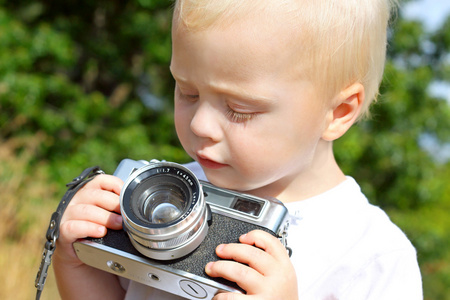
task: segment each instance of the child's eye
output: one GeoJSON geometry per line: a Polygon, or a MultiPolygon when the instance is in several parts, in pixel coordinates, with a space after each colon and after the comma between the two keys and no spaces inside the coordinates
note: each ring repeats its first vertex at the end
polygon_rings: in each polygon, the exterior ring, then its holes
{"type": "Polygon", "coordinates": [[[183,97],[190,99],[193,99],[194,100],[199,98],[199,95],[191,94],[183,94],[183,97]]]}
{"type": "Polygon", "coordinates": [[[191,94],[184,94],[180,92],[180,96],[185,99],[192,101],[194,101],[198,99],[199,97],[199,95],[191,94]]]}
{"type": "Polygon", "coordinates": [[[237,112],[229,108],[227,111],[226,115],[232,122],[237,123],[243,123],[247,122],[251,120],[256,116],[257,116],[257,113],[247,113],[237,112]]]}
{"type": "Polygon", "coordinates": [[[183,93],[178,86],[176,90],[177,92],[179,97],[190,101],[196,101],[199,97],[199,95],[194,93],[183,93]]]}

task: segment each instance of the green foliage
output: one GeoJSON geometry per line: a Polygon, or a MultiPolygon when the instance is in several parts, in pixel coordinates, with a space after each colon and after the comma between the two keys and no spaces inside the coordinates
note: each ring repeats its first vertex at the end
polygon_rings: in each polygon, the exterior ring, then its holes
{"type": "Polygon", "coordinates": [[[140,159],[161,158],[169,160],[186,161],[187,157],[180,148],[174,131],[171,113],[171,103],[173,84],[167,68],[170,58],[170,4],[166,1],[83,1],[68,1],[56,3],[52,1],[17,1],[4,4],[0,11],[0,136],[2,140],[41,133],[43,140],[31,164],[46,160],[51,166],[52,179],[61,183],[68,180],[88,165],[100,164],[110,173],[122,158],[129,157],[140,159]],[[159,110],[147,109],[141,100],[143,95],[160,101],[159,110]]]}

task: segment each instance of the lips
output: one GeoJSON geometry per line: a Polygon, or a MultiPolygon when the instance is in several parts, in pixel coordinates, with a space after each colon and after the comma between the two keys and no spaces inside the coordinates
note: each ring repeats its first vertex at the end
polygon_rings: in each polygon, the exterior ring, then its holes
{"type": "Polygon", "coordinates": [[[213,169],[219,169],[227,166],[226,164],[222,164],[206,158],[199,155],[197,155],[197,160],[199,163],[201,165],[206,168],[213,169]]]}

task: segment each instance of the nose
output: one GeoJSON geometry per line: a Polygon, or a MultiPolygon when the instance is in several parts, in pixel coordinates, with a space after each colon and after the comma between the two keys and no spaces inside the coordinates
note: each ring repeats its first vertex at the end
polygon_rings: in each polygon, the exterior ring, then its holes
{"type": "Polygon", "coordinates": [[[195,111],[192,119],[190,125],[192,132],[197,136],[202,138],[206,138],[216,142],[220,141],[222,137],[222,131],[221,127],[219,123],[220,121],[219,112],[207,102],[199,102],[195,111]]]}

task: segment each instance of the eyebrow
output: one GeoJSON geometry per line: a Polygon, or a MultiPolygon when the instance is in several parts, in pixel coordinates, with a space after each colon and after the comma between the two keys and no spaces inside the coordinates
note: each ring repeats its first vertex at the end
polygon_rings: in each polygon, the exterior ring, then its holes
{"type": "MultiPolygon", "coordinates": [[[[240,99],[249,103],[249,104],[260,105],[269,105],[275,103],[276,101],[275,99],[267,97],[260,95],[256,95],[238,87],[229,88],[225,86],[227,84],[221,84],[210,82],[208,84],[209,88],[219,93],[229,95],[235,98],[240,99]]],[[[172,68],[169,69],[175,81],[180,82],[186,84],[190,84],[189,80],[182,76],[176,75],[173,72],[172,68]]]]}
{"type": "Polygon", "coordinates": [[[275,103],[276,101],[275,99],[260,95],[257,95],[246,90],[236,86],[231,88],[226,87],[222,84],[210,83],[210,87],[217,92],[220,93],[232,96],[234,98],[240,99],[250,103],[250,104],[261,105],[269,105],[275,103]]]}

